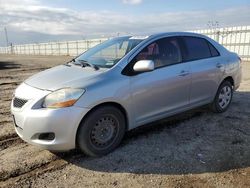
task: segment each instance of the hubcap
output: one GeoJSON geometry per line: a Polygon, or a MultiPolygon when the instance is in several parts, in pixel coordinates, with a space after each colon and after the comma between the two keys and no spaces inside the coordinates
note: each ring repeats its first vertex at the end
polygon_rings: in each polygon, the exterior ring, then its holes
{"type": "Polygon", "coordinates": [[[232,92],[232,88],[228,86],[224,86],[221,90],[219,96],[219,105],[222,109],[226,108],[229,104],[231,100],[232,92]]]}
{"type": "Polygon", "coordinates": [[[91,129],[91,134],[90,136],[91,142],[95,147],[100,148],[107,147],[105,146],[112,144],[117,133],[118,121],[115,117],[109,115],[105,116],[96,121],[96,122],[92,130],[91,129]]]}

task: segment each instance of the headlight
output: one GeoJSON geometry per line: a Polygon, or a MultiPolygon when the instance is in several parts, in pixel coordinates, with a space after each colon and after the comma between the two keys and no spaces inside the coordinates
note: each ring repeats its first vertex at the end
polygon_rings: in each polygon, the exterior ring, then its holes
{"type": "Polygon", "coordinates": [[[43,102],[42,106],[46,108],[59,108],[72,106],[80,97],[85,91],[84,89],[77,89],[69,88],[65,88],[53,92],[46,96],[43,102]]]}

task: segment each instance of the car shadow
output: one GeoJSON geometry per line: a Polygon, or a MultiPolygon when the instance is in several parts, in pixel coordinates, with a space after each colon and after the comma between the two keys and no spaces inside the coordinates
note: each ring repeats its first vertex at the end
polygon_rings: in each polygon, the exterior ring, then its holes
{"type": "Polygon", "coordinates": [[[186,112],[160,121],[149,124],[128,132],[125,137],[121,145],[113,152],[105,156],[98,158],[88,157],[76,150],[66,153],[56,155],[77,166],[91,170],[112,173],[160,174],[193,174],[209,172],[221,172],[229,170],[250,167],[250,116],[250,92],[235,92],[233,101],[227,112],[220,114],[213,113],[205,107],[186,112]]]}
{"type": "Polygon", "coordinates": [[[22,67],[21,66],[21,65],[16,63],[12,61],[0,61],[0,70],[9,69],[14,69],[22,67]]]}

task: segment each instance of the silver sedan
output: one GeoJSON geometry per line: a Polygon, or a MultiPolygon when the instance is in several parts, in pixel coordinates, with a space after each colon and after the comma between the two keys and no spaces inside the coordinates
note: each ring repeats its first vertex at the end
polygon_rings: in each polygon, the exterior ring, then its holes
{"type": "Polygon", "coordinates": [[[16,132],[25,141],[49,150],[63,151],[78,148],[85,153],[92,156],[99,156],[107,154],[117,147],[121,141],[125,132],[144,124],[164,118],[197,107],[208,104],[212,111],[220,113],[227,110],[231,102],[234,90],[239,87],[241,80],[241,61],[237,54],[230,52],[212,39],[202,35],[182,32],[176,33],[164,33],[143,37],[133,37],[129,36],[114,38],[92,48],[67,63],[36,74],[25,81],[15,90],[11,106],[11,110],[14,119],[16,132]]]}

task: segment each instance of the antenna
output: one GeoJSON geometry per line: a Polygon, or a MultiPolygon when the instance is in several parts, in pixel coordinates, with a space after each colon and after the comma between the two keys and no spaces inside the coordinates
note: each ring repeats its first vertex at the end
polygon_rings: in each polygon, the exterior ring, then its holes
{"type": "Polygon", "coordinates": [[[5,32],[6,44],[7,48],[9,44],[8,37],[7,28],[5,27],[4,28],[5,32]]]}

